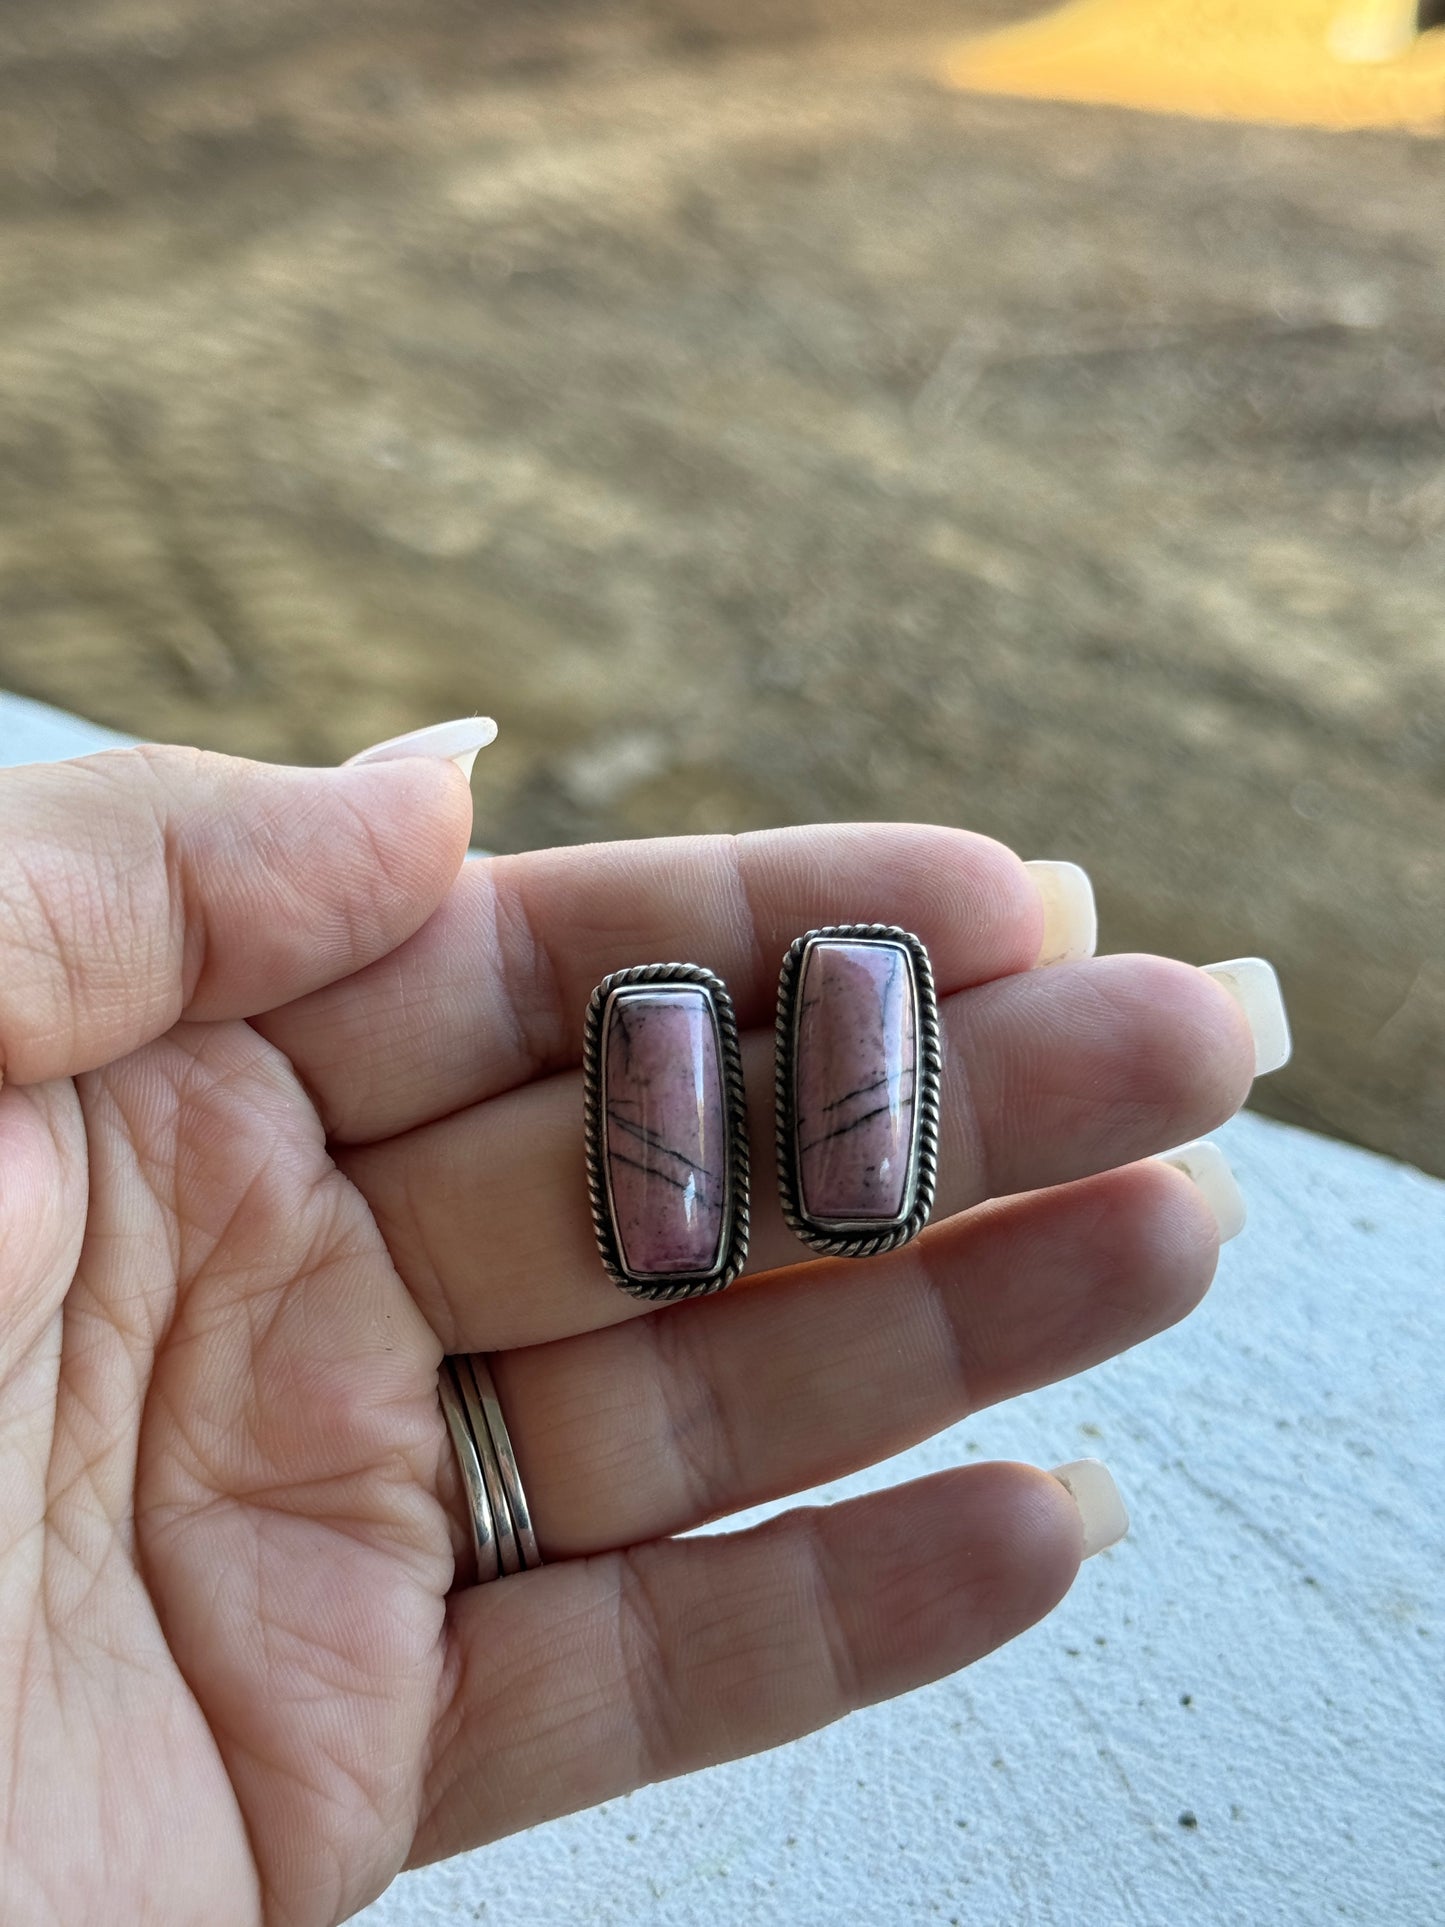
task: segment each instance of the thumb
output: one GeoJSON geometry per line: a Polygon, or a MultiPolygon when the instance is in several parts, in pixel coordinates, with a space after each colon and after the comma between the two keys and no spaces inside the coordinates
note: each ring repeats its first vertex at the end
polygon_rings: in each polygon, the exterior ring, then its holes
{"type": "Polygon", "coordinates": [[[165,1032],[180,1018],[217,1019],[254,1015],[342,977],[387,953],[422,924],[441,901],[464,860],[472,818],[466,777],[440,755],[411,755],[328,770],[276,767],[188,749],[146,747],[112,751],[79,760],[0,771],[0,1078],[27,1084],[95,1068],[165,1032]]]}

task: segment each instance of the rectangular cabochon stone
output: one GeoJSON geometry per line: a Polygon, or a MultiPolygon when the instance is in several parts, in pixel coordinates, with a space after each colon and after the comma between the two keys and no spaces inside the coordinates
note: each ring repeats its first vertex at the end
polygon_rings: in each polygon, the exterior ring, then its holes
{"type": "Polygon", "coordinates": [[[793,1069],[800,1199],[805,1217],[824,1223],[887,1223],[903,1217],[913,1160],[918,1017],[916,988],[910,954],[897,944],[826,939],[806,948],[798,991],[798,1019],[793,1069]]]}
{"type": "Polygon", "coordinates": [[[607,1162],[613,1222],[623,1268],[636,1276],[705,1273],[721,1264],[727,1184],[727,1145],[717,1027],[711,998],[700,988],[679,986],[620,991],[609,1003],[602,1049],[607,1162]]]}

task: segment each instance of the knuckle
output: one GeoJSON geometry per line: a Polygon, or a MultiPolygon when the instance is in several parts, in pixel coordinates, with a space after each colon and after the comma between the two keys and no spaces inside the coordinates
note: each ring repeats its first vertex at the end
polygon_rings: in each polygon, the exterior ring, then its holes
{"type": "Polygon", "coordinates": [[[619,1679],[633,1733],[637,1778],[641,1781],[664,1777],[676,1770],[676,1762],[687,1757],[690,1722],[675,1687],[673,1642],[668,1636],[663,1610],[653,1585],[647,1548],[618,1554],[614,1625],[619,1679]]]}
{"type": "Polygon", "coordinates": [[[641,1321],[651,1340],[654,1379],[662,1413],[662,1461],[672,1470],[680,1514],[695,1524],[707,1520],[749,1488],[738,1429],[708,1364],[706,1348],[699,1343],[698,1322],[682,1307],[641,1321]]]}

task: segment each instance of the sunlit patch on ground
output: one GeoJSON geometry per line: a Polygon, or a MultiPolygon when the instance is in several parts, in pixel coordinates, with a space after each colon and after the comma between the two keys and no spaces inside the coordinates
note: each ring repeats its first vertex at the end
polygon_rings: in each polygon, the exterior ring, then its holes
{"type": "Polygon", "coordinates": [[[1075,0],[1056,12],[957,45],[946,59],[946,77],[961,90],[1106,104],[1191,116],[1339,128],[1404,127],[1426,134],[1445,135],[1445,28],[1426,32],[1437,10],[1416,0],[1075,0]]]}

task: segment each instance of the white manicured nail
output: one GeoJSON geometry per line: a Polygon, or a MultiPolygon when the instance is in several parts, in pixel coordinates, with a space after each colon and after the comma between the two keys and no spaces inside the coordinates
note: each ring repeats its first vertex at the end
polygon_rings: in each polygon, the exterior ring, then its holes
{"type": "Polygon", "coordinates": [[[1045,919],[1043,940],[1037,962],[1038,966],[1093,957],[1097,940],[1097,916],[1093,889],[1087,873],[1078,865],[1069,861],[1035,860],[1025,865],[1033,877],[1044,906],[1045,919]]]}
{"type": "Polygon", "coordinates": [[[1208,1203],[1216,1218],[1221,1242],[1228,1242],[1243,1229],[1247,1217],[1245,1200],[1229,1163],[1217,1144],[1207,1140],[1197,1140],[1162,1155],[1160,1161],[1179,1170],[1192,1181],[1208,1203]]]}
{"type": "Polygon", "coordinates": [[[498,732],[496,723],[486,716],[447,721],[412,731],[367,748],[347,759],[347,766],[418,757],[437,757],[454,762],[469,779],[478,752],[493,742],[498,732]]]}
{"type": "Polygon", "coordinates": [[[1358,64],[1384,64],[1400,58],[1412,47],[1419,31],[1417,7],[1400,4],[1402,0],[1347,0],[1347,4],[1339,10],[1329,28],[1326,38],[1327,49],[1337,60],[1358,64]]]}
{"type": "Polygon", "coordinates": [[[1273,966],[1263,958],[1250,957],[1203,966],[1206,974],[1218,981],[1238,1003],[1247,1020],[1255,1042],[1257,1076],[1277,1070],[1289,1061],[1292,1047],[1289,1026],[1279,979],[1273,966]]]}
{"type": "Polygon", "coordinates": [[[1081,1516],[1084,1535],[1083,1558],[1088,1558],[1117,1544],[1129,1531],[1128,1513],[1116,1482],[1106,1466],[1098,1459],[1085,1459],[1054,1467],[1051,1474],[1071,1495],[1081,1516]]]}

